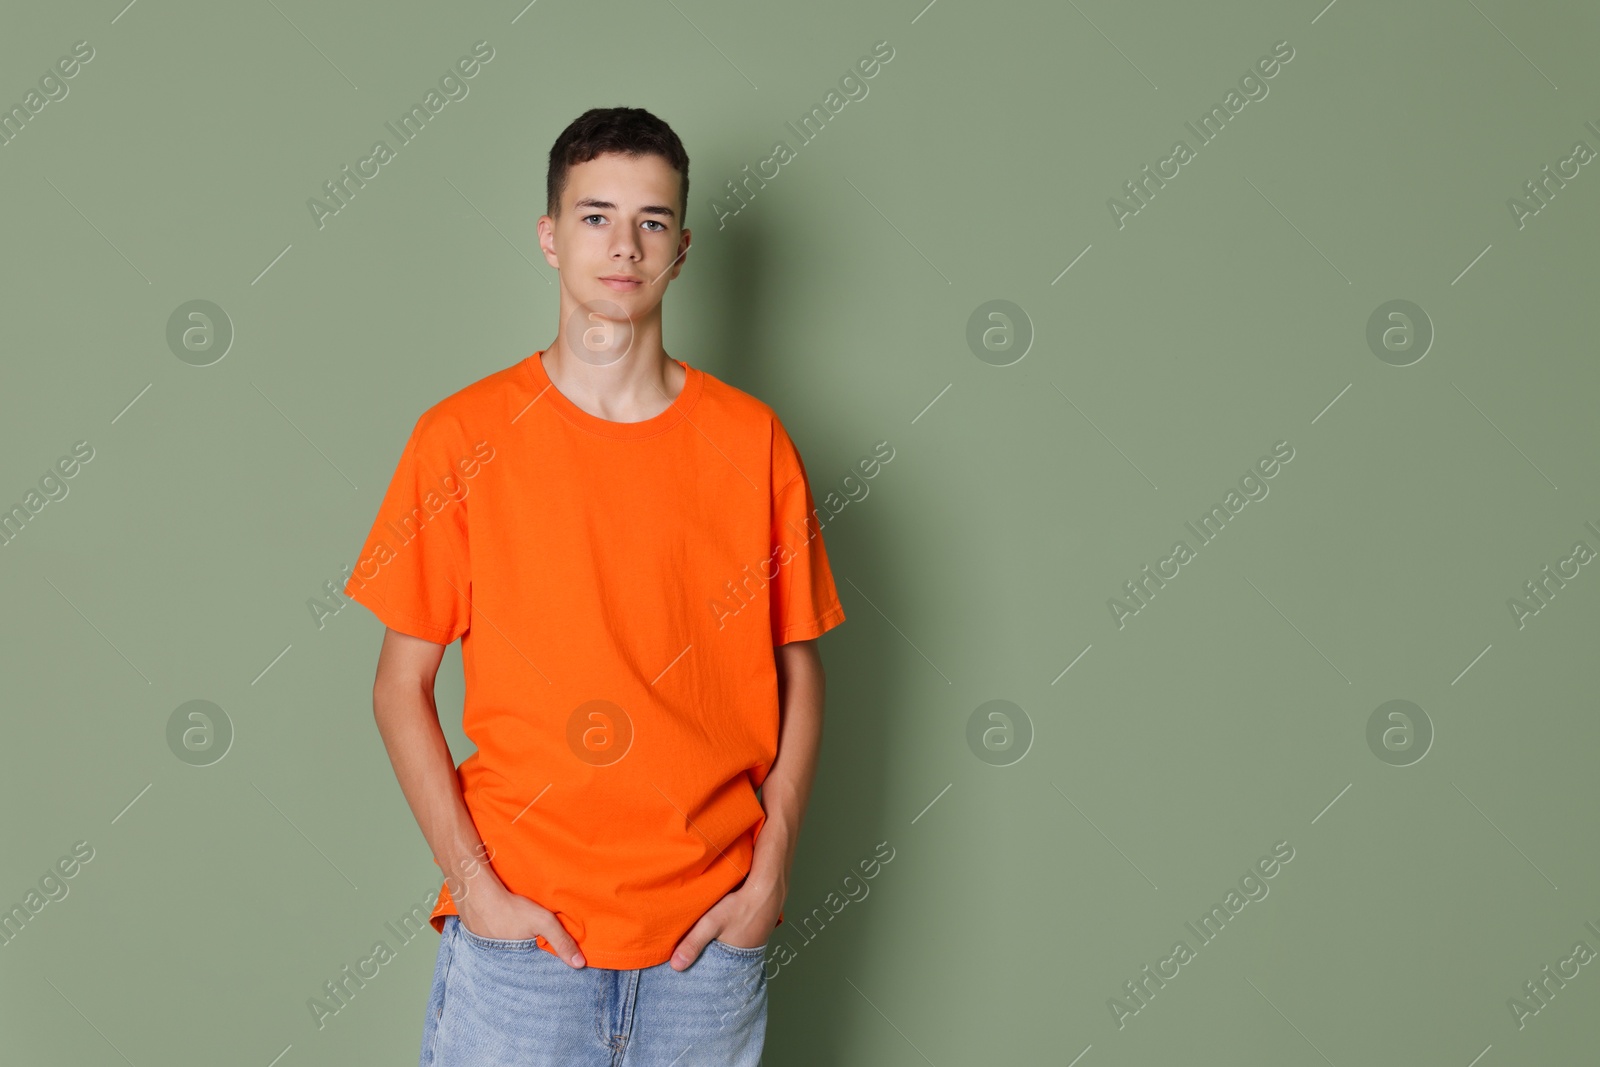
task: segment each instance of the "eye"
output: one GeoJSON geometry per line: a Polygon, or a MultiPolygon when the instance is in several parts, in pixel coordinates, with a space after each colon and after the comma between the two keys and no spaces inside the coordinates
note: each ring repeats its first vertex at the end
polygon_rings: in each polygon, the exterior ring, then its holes
{"type": "Polygon", "coordinates": [[[650,231],[653,232],[665,232],[667,228],[665,225],[656,220],[651,219],[646,221],[646,225],[653,225],[661,228],[657,231],[650,231]]]}
{"type": "Polygon", "coordinates": [[[587,222],[591,219],[603,219],[605,216],[598,214],[592,214],[583,217],[583,221],[587,222]]]}

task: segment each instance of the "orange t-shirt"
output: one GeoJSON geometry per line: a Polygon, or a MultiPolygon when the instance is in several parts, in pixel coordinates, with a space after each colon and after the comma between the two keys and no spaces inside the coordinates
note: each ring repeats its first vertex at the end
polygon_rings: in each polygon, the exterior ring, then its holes
{"type": "MultiPolygon", "coordinates": [[[[756,793],[778,753],[779,699],[774,645],[816,637],[846,619],[830,571],[805,467],[778,417],[767,404],[686,363],[684,387],[667,410],[643,422],[615,423],[586,412],[553,387],[538,352],[461,390],[428,409],[415,424],[345,591],[392,629],[444,645],[460,638],[465,681],[463,730],[478,748],[457,768],[464,799],[505,887],[556,913],[591,965],[624,970],[662,964],[700,916],[746,877],[765,814],[756,793]]],[[[437,930],[456,909],[446,885],[430,917],[437,930]]]]}

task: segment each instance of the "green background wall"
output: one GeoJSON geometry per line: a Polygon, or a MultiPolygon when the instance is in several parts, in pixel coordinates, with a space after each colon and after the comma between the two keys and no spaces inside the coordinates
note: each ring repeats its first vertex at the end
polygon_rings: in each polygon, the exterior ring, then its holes
{"type": "MultiPolygon", "coordinates": [[[[1593,318],[1600,166],[1567,161],[1577,140],[1600,151],[1600,11],[1582,4],[1446,3],[820,3],[203,4],[9,4],[0,43],[0,104],[16,105],[79,40],[94,56],[1,152],[0,503],[18,502],[80,440],[94,456],[0,554],[1,903],[9,910],[80,840],[94,856],[0,953],[0,1046],[8,1063],[299,1065],[414,1062],[437,939],[412,942],[320,1030],[306,1004],[439,880],[373,726],[369,694],[382,625],[357,605],[317,626],[306,603],[356,555],[414,418],[439,398],[550,343],[557,281],[535,242],[550,142],[589,106],[643,105],[672,123],[690,150],[692,252],[665,305],[668,352],[772,403],[797,439],[820,501],[883,439],[896,456],[824,530],[849,621],[822,639],[829,695],[824,753],[786,911],[830,914],[810,941],[779,928],[793,955],[772,980],[767,1064],[1573,1064],[1593,1058],[1600,964],[1563,963],[1579,941],[1600,952],[1600,866],[1595,847],[1600,518],[1593,318]],[[481,40],[495,57],[346,207],[319,229],[306,205],[481,40]],[[168,722],[191,699],[219,705],[233,733],[224,759],[194,767],[169,747],[168,722]],[[168,341],[169,319],[194,299],[220,307],[234,334],[222,359],[194,367],[168,341]],[[809,145],[788,130],[881,40],[894,55],[809,145]],[[1280,842],[1294,854],[1208,945],[1189,930],[1280,842]],[[1294,54],[1204,147],[1189,129],[1283,41],[1294,54]],[[1195,156],[1121,224],[1109,202],[1182,139],[1195,156]],[[1108,604],[1182,539],[1194,556],[1121,625],[1108,604]],[[726,185],[780,140],[796,154],[736,215],[726,185]],[[1142,1008],[1123,988],[1182,939],[1194,954],[1142,1008]],[[864,898],[828,913],[843,878],[884,841],[895,851],[864,898]],[[1579,971],[1520,1024],[1511,1004],[1547,966],[1579,971]],[[1573,176],[1521,221],[1508,203],[1547,166],[1573,176]],[[1262,490],[1205,545],[1185,526],[1211,509],[1262,490]],[[1546,566],[1569,575],[1534,615],[1511,610],[1546,566]],[[1279,444],[1293,456],[1267,480],[1244,477],[1279,444]]],[[[441,708],[459,761],[460,661],[452,648],[441,672],[441,708]]]]}

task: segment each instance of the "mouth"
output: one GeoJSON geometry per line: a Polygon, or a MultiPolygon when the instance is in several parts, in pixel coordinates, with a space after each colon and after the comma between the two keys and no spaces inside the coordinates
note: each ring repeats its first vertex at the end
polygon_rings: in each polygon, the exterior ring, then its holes
{"type": "Polygon", "coordinates": [[[616,276],[606,276],[599,279],[610,288],[617,291],[632,291],[644,285],[643,279],[630,276],[614,275],[616,276]]]}

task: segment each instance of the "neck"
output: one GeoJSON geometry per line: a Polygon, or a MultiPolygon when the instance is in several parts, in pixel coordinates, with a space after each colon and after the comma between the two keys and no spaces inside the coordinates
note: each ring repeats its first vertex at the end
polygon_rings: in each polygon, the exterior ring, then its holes
{"type": "Polygon", "coordinates": [[[685,384],[686,371],[661,348],[658,331],[649,337],[636,332],[625,354],[620,356],[598,355],[585,349],[572,350],[561,333],[540,355],[545,370],[554,386],[578,407],[595,416],[615,422],[638,422],[655,416],[668,409],[685,384]]]}

